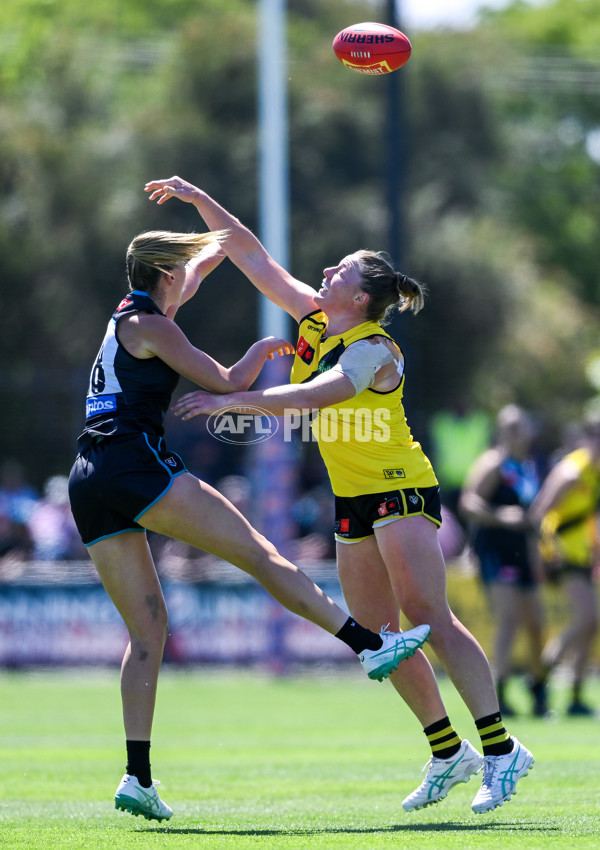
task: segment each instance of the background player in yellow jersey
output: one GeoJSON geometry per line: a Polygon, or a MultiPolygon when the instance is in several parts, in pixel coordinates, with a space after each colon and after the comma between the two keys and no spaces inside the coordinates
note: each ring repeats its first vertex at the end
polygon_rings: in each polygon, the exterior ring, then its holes
{"type": "Polygon", "coordinates": [[[571,700],[567,710],[570,715],[593,715],[595,711],[582,700],[582,686],[592,645],[598,630],[598,598],[593,582],[593,568],[600,560],[600,544],[598,538],[598,508],[600,497],[600,420],[597,416],[587,420],[584,424],[581,445],[567,454],[552,468],[530,510],[533,521],[540,529],[540,551],[550,578],[561,582],[569,606],[570,618],[564,631],[549,641],[542,654],[542,659],[549,671],[567,657],[571,659],[573,680],[571,700]]]}
{"type": "Polygon", "coordinates": [[[423,290],[417,282],[394,270],[383,254],[359,250],[326,269],[319,293],[284,270],[242,223],[201,190],[177,177],[147,183],[150,198],[162,203],[173,197],[193,204],[209,228],[229,231],[223,249],[259,290],[294,317],[300,325],[291,385],[250,392],[214,396],[200,391],[183,397],[173,409],[185,419],[220,409],[257,405],[280,417],[289,409],[320,410],[315,429],[336,497],[337,560],[341,585],[351,612],[367,625],[383,619],[397,626],[401,609],[411,623],[428,622],[431,626],[431,644],[475,720],[483,748],[483,756],[466,740],[462,740],[451,726],[432,668],[423,652],[419,652],[390,679],[423,726],[432,752],[425,781],[403,801],[405,810],[418,809],[443,799],[454,784],[465,782],[484,766],[483,783],[471,806],[475,812],[485,812],[510,799],[517,782],[533,765],[533,755],[504,729],[488,661],[476,640],[451,612],[446,597],[445,566],[437,535],[440,518],[439,490],[433,469],[407,426],[401,401],[404,385],[404,359],[401,351],[378,323],[389,307],[418,310],[423,304],[423,290]]]}

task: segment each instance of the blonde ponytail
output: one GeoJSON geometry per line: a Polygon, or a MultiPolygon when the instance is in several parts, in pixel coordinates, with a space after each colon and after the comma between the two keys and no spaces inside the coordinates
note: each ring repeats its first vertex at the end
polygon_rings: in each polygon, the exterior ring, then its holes
{"type": "Polygon", "coordinates": [[[384,322],[389,320],[391,312],[395,309],[401,312],[409,309],[414,313],[419,312],[424,305],[426,287],[422,284],[405,274],[395,270],[387,253],[362,250],[356,254],[362,278],[361,289],[369,295],[369,300],[365,316],[368,320],[384,322]]]}

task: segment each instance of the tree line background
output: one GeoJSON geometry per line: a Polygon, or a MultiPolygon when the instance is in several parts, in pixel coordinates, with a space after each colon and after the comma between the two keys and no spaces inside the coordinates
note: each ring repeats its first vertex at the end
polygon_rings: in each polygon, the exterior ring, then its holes
{"type": "MultiPolygon", "coordinates": [[[[435,411],[463,404],[493,413],[512,400],[536,411],[554,440],[594,397],[598,391],[600,284],[600,7],[595,0],[557,0],[539,9],[518,2],[503,12],[486,11],[472,31],[410,32],[414,56],[400,72],[403,104],[397,148],[404,167],[401,246],[387,245],[385,81],[348,72],[334,57],[330,43],[340,28],[361,20],[384,20],[385,4],[337,0],[288,0],[291,215],[291,269],[297,277],[318,285],[324,267],[360,247],[388,249],[404,271],[428,284],[429,300],[421,315],[394,320],[393,332],[408,353],[409,380],[408,416],[420,438],[435,411]]],[[[250,226],[257,229],[257,2],[236,0],[3,0],[0,12],[0,363],[2,455],[22,459],[30,479],[39,486],[49,474],[68,472],[82,422],[88,374],[108,318],[125,289],[124,255],[132,236],[145,229],[204,229],[192,208],[173,202],[157,209],[142,191],[146,180],[179,174],[202,186],[250,226]]],[[[197,345],[229,366],[258,336],[257,294],[227,261],[204,283],[199,296],[180,312],[181,325],[197,345]]]]}

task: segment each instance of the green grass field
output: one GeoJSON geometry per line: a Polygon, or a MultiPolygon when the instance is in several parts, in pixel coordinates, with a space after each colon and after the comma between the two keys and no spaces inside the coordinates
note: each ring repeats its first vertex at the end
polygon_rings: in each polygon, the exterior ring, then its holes
{"type": "MultiPolygon", "coordinates": [[[[356,672],[273,679],[260,672],[164,672],[161,679],[152,753],[153,774],[162,780],[160,794],[176,810],[171,822],[160,824],[113,810],[112,796],[125,765],[117,673],[83,671],[0,674],[0,845],[12,848],[216,848],[296,850],[300,848],[478,848],[598,848],[600,841],[600,722],[588,719],[567,719],[560,713],[551,722],[522,717],[511,720],[509,728],[534,752],[536,764],[511,801],[489,815],[477,816],[469,809],[479,778],[454,789],[442,804],[411,814],[403,812],[400,801],[421,781],[421,770],[429,755],[417,723],[387,684],[371,683],[356,672]]],[[[455,728],[477,745],[471,717],[446,682],[441,684],[455,728]]],[[[589,699],[600,705],[600,681],[588,688],[589,699]]],[[[563,706],[567,696],[556,685],[553,696],[556,708],[563,706]]],[[[513,700],[525,710],[527,695],[516,686],[513,700]]]]}

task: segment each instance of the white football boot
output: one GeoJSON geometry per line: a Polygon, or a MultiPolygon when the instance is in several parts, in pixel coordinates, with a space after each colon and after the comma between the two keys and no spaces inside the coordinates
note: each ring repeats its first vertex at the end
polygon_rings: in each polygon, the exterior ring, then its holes
{"type": "Polygon", "coordinates": [[[142,815],[147,819],[155,819],[159,821],[170,819],[174,811],[162,801],[158,795],[155,786],[161,783],[157,780],[153,780],[153,784],[148,788],[141,786],[136,776],[125,774],[122,779],[115,794],[115,809],[127,811],[135,816],[142,815]]]}
{"type": "Polygon", "coordinates": [[[448,793],[456,784],[468,782],[472,776],[481,770],[484,760],[482,755],[472,746],[468,740],[463,739],[457,754],[447,759],[443,759],[432,756],[430,760],[425,766],[427,773],[423,783],[403,801],[402,806],[405,811],[417,810],[436,803],[445,798],[448,793]]]}
{"type": "Polygon", "coordinates": [[[499,756],[485,756],[484,761],[482,786],[472,802],[472,810],[477,813],[484,813],[494,809],[511,799],[512,794],[516,793],[516,785],[518,780],[526,775],[534,763],[533,754],[522,746],[516,738],[512,737],[514,746],[510,753],[499,756]]]}
{"type": "Polygon", "coordinates": [[[402,660],[411,656],[428,640],[430,632],[430,625],[421,625],[410,630],[396,633],[386,631],[387,627],[382,627],[380,634],[383,642],[382,647],[376,650],[363,650],[358,656],[361,663],[366,671],[369,678],[381,681],[395,671],[402,660]]]}

